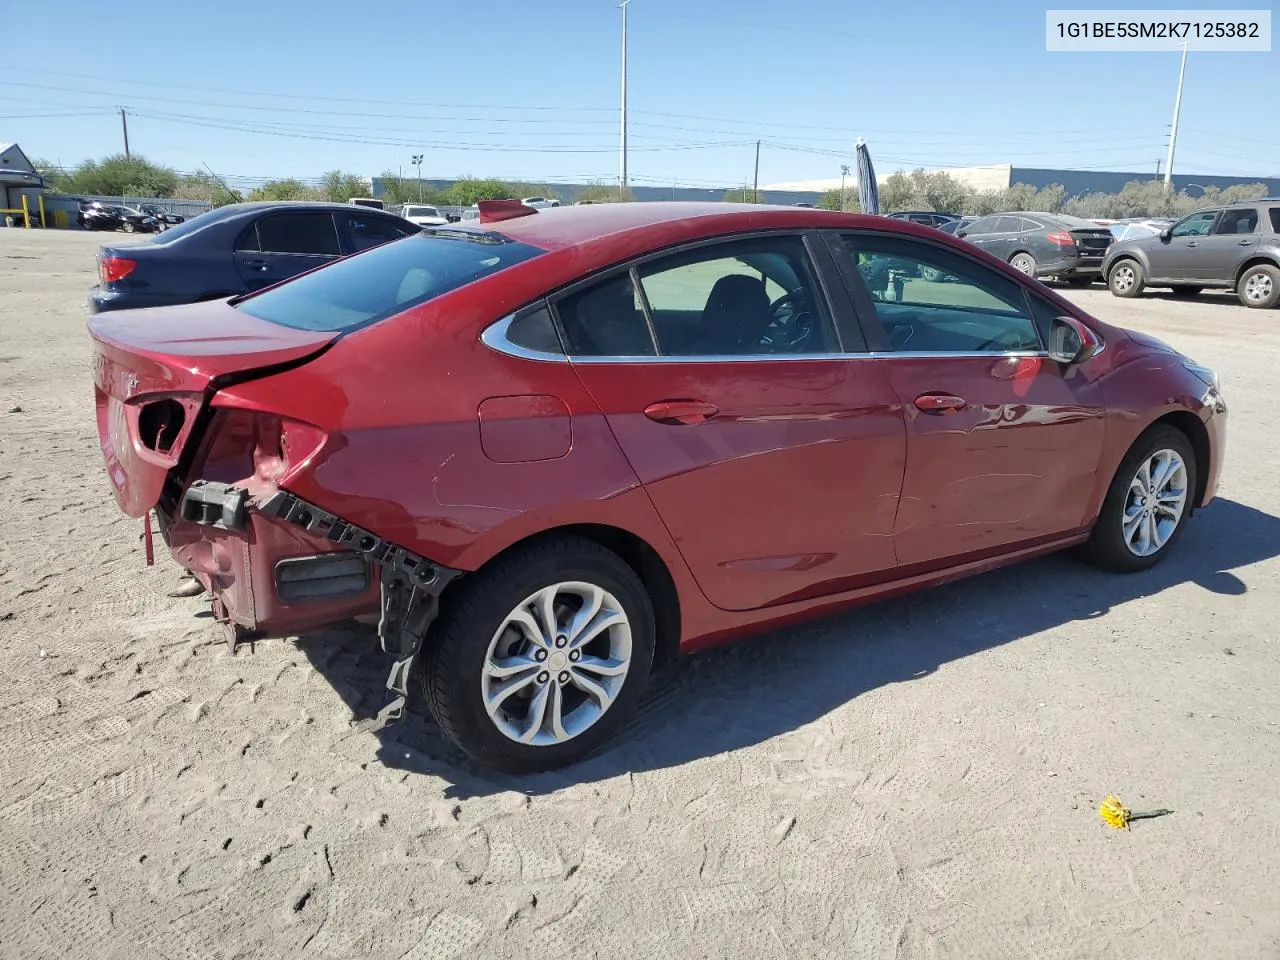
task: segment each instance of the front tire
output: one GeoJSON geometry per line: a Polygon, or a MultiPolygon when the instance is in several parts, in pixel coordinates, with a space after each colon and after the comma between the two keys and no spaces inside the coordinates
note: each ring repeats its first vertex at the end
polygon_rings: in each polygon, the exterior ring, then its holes
{"type": "Polygon", "coordinates": [[[1135,298],[1141,295],[1145,286],[1145,279],[1143,269],[1137,261],[1130,259],[1125,259],[1119,261],[1111,267],[1107,277],[1108,287],[1114,296],[1122,298],[1135,298]]]}
{"type": "Polygon", "coordinates": [[[1240,278],[1237,288],[1237,294],[1240,301],[1245,307],[1264,309],[1274,307],[1280,300],[1280,270],[1269,264],[1257,264],[1246,269],[1240,278]]]}
{"type": "Polygon", "coordinates": [[[123,231],[127,233],[135,233],[136,227],[134,223],[130,221],[125,221],[122,225],[123,231]]]}
{"type": "Polygon", "coordinates": [[[1161,424],[1153,427],[1140,436],[1121,463],[1109,488],[1086,549],[1089,559],[1104,568],[1120,572],[1132,572],[1149,568],[1163,558],[1181,534],[1192,508],[1197,479],[1194,452],[1186,435],[1172,426],[1161,424]]]}
{"type": "Polygon", "coordinates": [[[423,682],[429,708],[444,733],[476,762],[516,774],[555,768],[580,760],[607,740],[633,708],[649,677],[654,656],[655,620],[651,601],[637,573],[618,555],[585,538],[566,536],[546,539],[517,550],[459,582],[455,596],[447,597],[435,637],[428,638],[423,682]]]}

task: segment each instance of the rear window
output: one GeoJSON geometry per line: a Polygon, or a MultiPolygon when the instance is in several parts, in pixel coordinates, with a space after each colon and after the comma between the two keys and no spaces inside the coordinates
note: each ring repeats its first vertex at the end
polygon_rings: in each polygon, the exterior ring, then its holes
{"type": "Polygon", "coordinates": [[[406,237],[344,259],[265,292],[245,298],[236,304],[238,309],[260,319],[297,329],[342,332],[371,324],[543,253],[539,248],[513,241],[493,232],[482,233],[458,230],[406,237]]]}
{"type": "Polygon", "coordinates": [[[246,208],[236,205],[229,205],[219,208],[215,208],[193,217],[162,232],[152,235],[150,243],[160,245],[166,245],[209,225],[226,219],[244,214],[246,208]]]}

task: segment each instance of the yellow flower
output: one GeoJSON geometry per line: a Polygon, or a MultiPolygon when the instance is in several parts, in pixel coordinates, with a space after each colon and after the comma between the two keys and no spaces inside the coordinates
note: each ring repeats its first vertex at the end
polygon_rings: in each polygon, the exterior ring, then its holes
{"type": "Polygon", "coordinates": [[[1118,829],[1127,829],[1131,815],[1129,808],[1125,807],[1120,799],[1114,795],[1109,795],[1104,798],[1099,808],[1099,814],[1102,819],[1111,826],[1118,829]]]}

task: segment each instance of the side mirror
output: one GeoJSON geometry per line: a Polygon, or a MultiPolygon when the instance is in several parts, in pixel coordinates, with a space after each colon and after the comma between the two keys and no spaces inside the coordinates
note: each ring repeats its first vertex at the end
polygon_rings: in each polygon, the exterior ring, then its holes
{"type": "Polygon", "coordinates": [[[1172,227],[1166,227],[1161,231],[1159,235],[1162,241],[1167,242],[1172,238],[1172,227]]]}
{"type": "Polygon", "coordinates": [[[967,235],[968,231],[958,230],[955,235],[959,238],[963,238],[967,235]]]}
{"type": "Polygon", "coordinates": [[[1071,316],[1056,317],[1052,322],[1050,334],[1049,357],[1056,362],[1066,365],[1083,363],[1101,351],[1102,343],[1096,333],[1082,322],[1071,316]]]}

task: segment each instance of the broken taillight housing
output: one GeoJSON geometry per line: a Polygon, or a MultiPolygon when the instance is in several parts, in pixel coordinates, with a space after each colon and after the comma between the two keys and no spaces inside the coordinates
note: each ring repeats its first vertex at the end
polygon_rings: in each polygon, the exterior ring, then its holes
{"type": "Polygon", "coordinates": [[[323,430],[310,424],[272,414],[224,407],[218,410],[207,430],[204,448],[194,465],[193,477],[245,487],[252,496],[267,495],[318,452],[327,438],[323,430]]]}
{"type": "Polygon", "coordinates": [[[135,260],[113,256],[106,256],[99,259],[99,271],[101,282],[107,284],[122,280],[132,273],[138,264],[135,260]]]}

